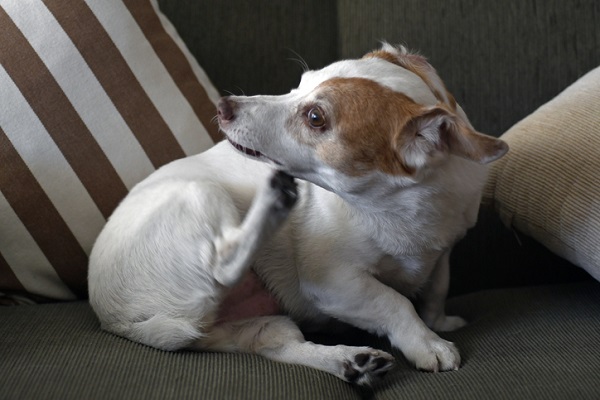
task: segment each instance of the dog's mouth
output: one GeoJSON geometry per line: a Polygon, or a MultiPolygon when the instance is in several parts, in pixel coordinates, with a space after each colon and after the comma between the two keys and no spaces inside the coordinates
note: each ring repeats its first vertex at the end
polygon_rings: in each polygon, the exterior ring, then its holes
{"type": "Polygon", "coordinates": [[[227,139],[234,148],[240,152],[257,159],[264,158],[271,161],[277,165],[282,165],[281,163],[265,155],[259,151],[245,147],[238,143],[234,142],[231,138],[227,137],[227,139]]]}
{"type": "Polygon", "coordinates": [[[262,155],[262,153],[258,151],[245,147],[233,141],[229,138],[227,138],[228,140],[233,146],[235,148],[239,151],[248,155],[256,158],[260,158],[262,155]]]}

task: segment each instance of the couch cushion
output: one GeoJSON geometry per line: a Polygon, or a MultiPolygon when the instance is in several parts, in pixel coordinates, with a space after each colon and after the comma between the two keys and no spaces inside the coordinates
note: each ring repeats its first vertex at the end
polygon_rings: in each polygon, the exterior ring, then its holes
{"type": "Polygon", "coordinates": [[[312,0],[292,1],[252,0],[159,0],[160,7],[177,28],[179,33],[219,90],[250,95],[259,94],[278,94],[287,93],[297,85],[304,68],[318,69],[338,60],[338,44],[337,5],[335,1],[312,0]]]}
{"type": "Polygon", "coordinates": [[[5,0],[0,3],[0,181],[0,292],[12,295],[25,292],[54,299],[72,299],[86,296],[87,257],[97,234],[115,207],[133,185],[162,165],[175,159],[203,151],[219,139],[217,125],[211,122],[218,94],[201,68],[192,58],[172,26],[158,10],[156,1],[138,0],[74,0],[5,0]]]}
{"type": "Polygon", "coordinates": [[[582,267],[600,281],[600,66],[585,75],[559,95],[505,133],[502,137],[510,146],[510,152],[492,165],[484,196],[484,202],[493,204],[505,224],[535,238],[557,254],[582,267]]]}
{"type": "Polygon", "coordinates": [[[176,352],[172,353],[154,349],[101,331],[96,317],[87,302],[70,302],[61,304],[25,305],[14,307],[0,307],[0,367],[3,372],[0,376],[1,398],[28,399],[48,398],[67,399],[223,399],[346,399],[357,398],[351,387],[338,379],[308,368],[272,362],[261,357],[242,354],[176,352]]]}
{"type": "MultiPolygon", "coordinates": [[[[600,346],[597,341],[600,328],[600,282],[589,281],[584,283],[554,285],[530,288],[486,291],[450,299],[448,306],[450,311],[465,317],[470,323],[458,331],[441,335],[456,343],[462,353],[463,365],[459,371],[433,374],[417,371],[406,363],[396,349],[392,353],[397,357],[398,366],[387,375],[385,380],[372,389],[358,389],[326,373],[299,366],[275,363],[254,355],[185,352],[169,353],[143,346],[101,331],[92,310],[86,302],[79,302],[0,308],[0,385],[3,398],[41,398],[74,399],[92,398],[135,399],[350,399],[356,398],[389,399],[595,399],[600,398],[597,372],[600,368],[600,346]]],[[[362,333],[355,336],[317,338],[329,343],[367,344],[390,351],[389,342],[362,333]]]]}

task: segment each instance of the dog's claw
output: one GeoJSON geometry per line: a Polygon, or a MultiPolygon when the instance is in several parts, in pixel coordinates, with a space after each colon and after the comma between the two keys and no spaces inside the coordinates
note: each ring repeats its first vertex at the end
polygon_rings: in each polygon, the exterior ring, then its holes
{"type": "Polygon", "coordinates": [[[422,371],[433,372],[448,371],[457,370],[460,366],[461,359],[457,348],[453,343],[440,338],[436,336],[426,341],[426,345],[422,347],[412,349],[410,354],[405,353],[406,357],[414,362],[417,369],[422,371]]]}

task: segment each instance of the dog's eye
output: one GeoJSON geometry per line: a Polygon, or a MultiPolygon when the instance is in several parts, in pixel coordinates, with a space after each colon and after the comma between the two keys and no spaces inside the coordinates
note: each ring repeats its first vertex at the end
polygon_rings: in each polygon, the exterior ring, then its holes
{"type": "Polygon", "coordinates": [[[323,111],[319,108],[318,107],[314,107],[309,110],[307,114],[307,117],[309,125],[313,128],[320,128],[324,127],[325,123],[325,119],[323,111]]]}

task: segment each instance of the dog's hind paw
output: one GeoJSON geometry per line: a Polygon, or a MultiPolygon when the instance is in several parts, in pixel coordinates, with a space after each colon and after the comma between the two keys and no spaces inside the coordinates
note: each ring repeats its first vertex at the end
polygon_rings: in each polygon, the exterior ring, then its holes
{"type": "Polygon", "coordinates": [[[270,183],[271,188],[278,192],[277,198],[274,205],[278,210],[288,210],[292,208],[296,202],[298,198],[297,186],[294,178],[283,171],[277,171],[272,177],[270,183]]]}
{"type": "Polygon", "coordinates": [[[383,378],[394,365],[394,358],[389,354],[380,350],[368,349],[358,353],[353,358],[343,362],[343,378],[348,382],[360,385],[370,385],[383,378]]]}

